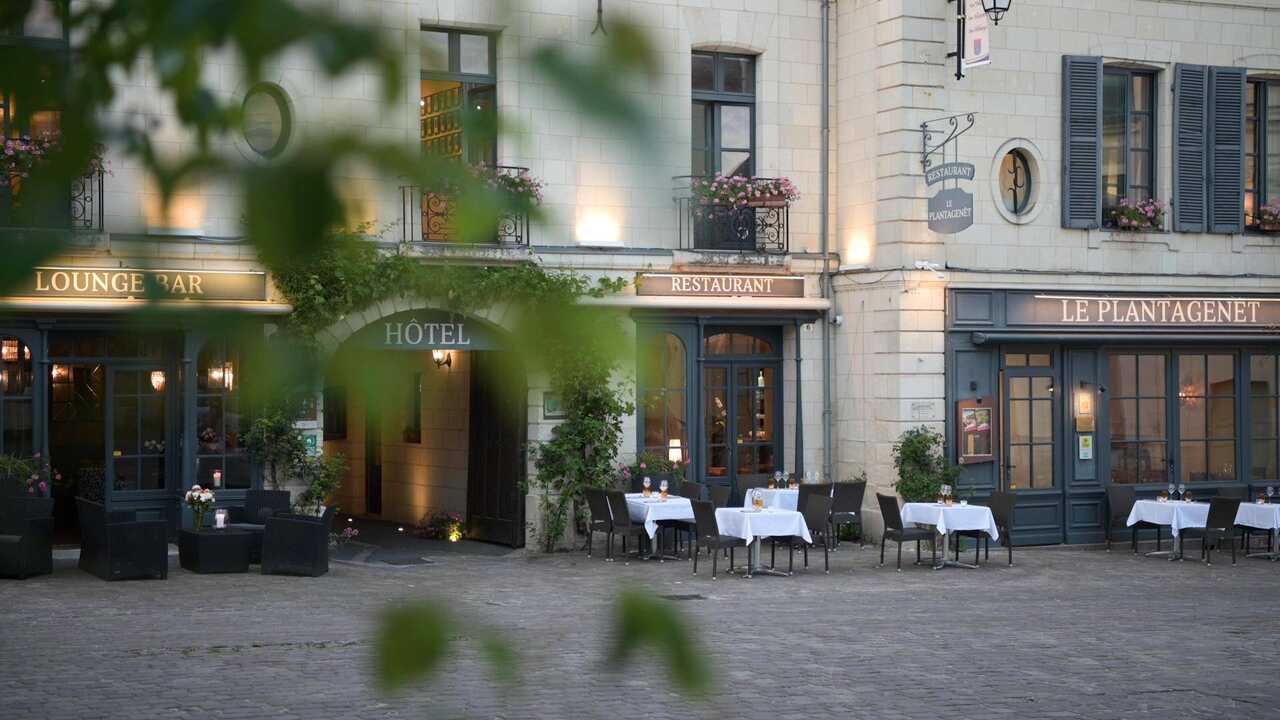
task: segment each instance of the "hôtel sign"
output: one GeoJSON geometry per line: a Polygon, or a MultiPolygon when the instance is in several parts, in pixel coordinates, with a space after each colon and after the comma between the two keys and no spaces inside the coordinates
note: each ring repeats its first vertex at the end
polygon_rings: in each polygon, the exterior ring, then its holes
{"type": "Polygon", "coordinates": [[[800,298],[805,296],[804,277],[793,276],[677,273],[640,273],[637,277],[636,294],[640,296],[730,297],[757,297],[800,298]]]}
{"type": "Polygon", "coordinates": [[[37,267],[28,281],[11,294],[22,297],[189,300],[220,301],[265,301],[267,292],[266,277],[264,272],[80,267],[37,267]]]}
{"type": "Polygon", "coordinates": [[[1010,294],[1007,303],[1008,323],[1068,326],[1143,327],[1189,326],[1215,328],[1280,326],[1280,299],[1253,297],[1185,297],[1010,294]]]}
{"type": "Polygon", "coordinates": [[[503,346],[497,333],[488,325],[464,316],[433,309],[423,309],[400,312],[376,321],[358,331],[354,336],[357,345],[368,348],[415,351],[437,349],[460,350],[500,350],[503,346]]]}

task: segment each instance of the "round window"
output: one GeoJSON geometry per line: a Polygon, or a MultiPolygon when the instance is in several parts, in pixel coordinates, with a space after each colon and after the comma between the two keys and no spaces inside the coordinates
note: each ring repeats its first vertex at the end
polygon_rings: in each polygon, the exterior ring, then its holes
{"type": "Polygon", "coordinates": [[[244,139],[253,151],[264,158],[272,158],[278,156],[288,144],[292,126],[292,120],[290,106],[285,92],[277,84],[259,83],[251,88],[246,95],[242,107],[244,139]]]}
{"type": "Polygon", "coordinates": [[[1005,209],[1011,214],[1017,216],[1025,214],[1031,207],[1033,177],[1030,163],[1025,153],[1020,149],[1013,149],[1003,156],[999,170],[999,183],[1001,200],[1005,209]]]}

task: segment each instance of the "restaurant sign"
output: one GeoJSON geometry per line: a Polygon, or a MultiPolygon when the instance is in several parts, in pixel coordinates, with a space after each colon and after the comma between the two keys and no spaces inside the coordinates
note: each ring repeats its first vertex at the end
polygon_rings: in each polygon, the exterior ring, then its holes
{"type": "Polygon", "coordinates": [[[160,269],[70,267],[36,267],[28,280],[13,291],[12,295],[22,297],[100,299],[143,299],[223,301],[265,301],[267,297],[266,275],[262,272],[160,269]]]}
{"type": "Polygon", "coordinates": [[[936,233],[945,234],[959,233],[973,225],[974,213],[973,194],[958,188],[948,188],[940,191],[927,201],[927,223],[930,230],[936,233]]]}
{"type": "Polygon", "coordinates": [[[380,319],[357,331],[353,337],[357,345],[371,349],[422,350],[440,349],[485,351],[502,349],[498,334],[488,325],[464,316],[437,310],[422,309],[397,313],[380,319]]]}
{"type": "Polygon", "coordinates": [[[800,298],[805,296],[804,278],[793,276],[716,274],[684,274],[640,273],[636,281],[637,295],[644,296],[734,297],[755,297],[800,298]]]}
{"type": "Polygon", "coordinates": [[[1010,293],[1007,303],[1007,320],[1010,325],[1042,325],[1106,327],[1178,327],[1183,326],[1217,328],[1245,327],[1250,328],[1280,326],[1280,298],[1236,297],[1111,296],[1030,294],[1010,293]]]}

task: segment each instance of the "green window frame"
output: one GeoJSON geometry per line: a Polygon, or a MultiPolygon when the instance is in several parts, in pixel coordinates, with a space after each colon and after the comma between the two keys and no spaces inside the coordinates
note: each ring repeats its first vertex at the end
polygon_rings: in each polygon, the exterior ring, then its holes
{"type": "Polygon", "coordinates": [[[1250,80],[1246,92],[1245,117],[1246,136],[1245,145],[1245,196],[1244,203],[1246,228],[1259,229],[1261,224],[1257,209],[1269,203],[1280,203],[1280,80],[1250,80]]]}
{"type": "Polygon", "coordinates": [[[706,176],[719,172],[729,175],[752,176],[756,170],[756,106],[755,87],[756,77],[755,56],[729,53],[696,51],[692,54],[691,175],[706,176]]]}
{"type": "Polygon", "coordinates": [[[1153,197],[1157,175],[1156,141],[1157,95],[1157,74],[1153,71],[1125,68],[1105,67],[1103,73],[1102,106],[1102,222],[1105,227],[1113,226],[1112,213],[1123,199],[1143,200],[1153,197]]]}

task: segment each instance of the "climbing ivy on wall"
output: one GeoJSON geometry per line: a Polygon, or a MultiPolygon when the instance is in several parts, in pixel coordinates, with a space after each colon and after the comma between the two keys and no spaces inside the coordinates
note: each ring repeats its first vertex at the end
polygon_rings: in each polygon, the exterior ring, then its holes
{"type": "Polygon", "coordinates": [[[565,531],[574,503],[583,501],[583,489],[607,484],[622,440],[622,420],[633,411],[629,383],[617,371],[623,358],[629,355],[629,341],[619,311],[581,305],[582,297],[600,297],[624,289],[628,281],[605,278],[594,280],[569,271],[549,271],[532,260],[508,265],[478,265],[431,262],[384,249],[368,239],[368,227],[338,234],[309,256],[270,269],[277,288],[294,309],[283,328],[289,334],[307,342],[343,318],[389,298],[402,296],[430,300],[459,313],[470,313],[501,303],[514,306],[520,318],[513,328],[513,349],[519,352],[526,370],[541,370],[549,374],[552,390],[560,397],[566,416],[552,431],[549,441],[530,444],[536,470],[536,484],[544,490],[540,502],[542,519],[539,543],[550,551],[565,531]]]}

